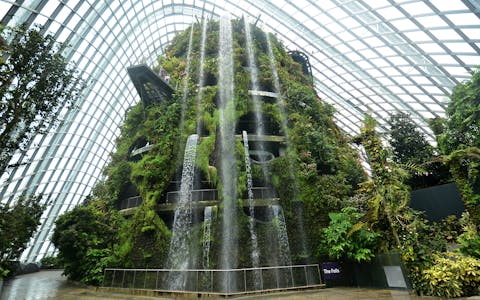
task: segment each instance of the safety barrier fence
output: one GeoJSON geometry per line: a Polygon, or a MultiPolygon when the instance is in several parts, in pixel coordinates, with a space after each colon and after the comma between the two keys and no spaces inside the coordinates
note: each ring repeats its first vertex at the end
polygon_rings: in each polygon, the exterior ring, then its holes
{"type": "MultiPolygon", "coordinates": [[[[218,193],[218,189],[200,189],[196,190],[192,190],[191,195],[191,201],[215,201],[219,199],[218,193]]],[[[278,198],[278,193],[274,189],[262,187],[252,187],[253,199],[274,199],[278,198]]],[[[139,196],[134,196],[122,200],[119,205],[120,210],[132,208],[137,207],[142,203],[142,198],[139,196]]],[[[166,203],[178,203],[180,196],[180,191],[174,191],[172,192],[168,192],[166,198],[166,203]]]]}
{"type": "Polygon", "coordinates": [[[166,292],[188,292],[208,294],[232,295],[277,290],[305,288],[323,286],[320,273],[320,269],[318,263],[309,265],[301,265],[266,267],[223,270],[221,269],[191,269],[185,270],[163,269],[120,269],[108,268],[104,270],[103,287],[113,288],[151,290],[166,292]]]}
{"type": "MultiPolygon", "coordinates": [[[[199,189],[191,191],[191,201],[213,201],[219,199],[218,190],[216,189],[199,189]]],[[[252,187],[253,199],[259,199],[278,198],[278,193],[274,189],[263,187],[252,187]]],[[[180,195],[180,191],[167,192],[166,203],[175,203],[179,201],[180,195]]]]}

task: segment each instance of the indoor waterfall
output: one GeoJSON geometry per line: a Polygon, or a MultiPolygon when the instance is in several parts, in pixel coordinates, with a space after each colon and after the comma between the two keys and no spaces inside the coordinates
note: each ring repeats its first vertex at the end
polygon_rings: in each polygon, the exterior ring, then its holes
{"type": "MultiPolygon", "coordinates": [[[[220,289],[225,292],[236,292],[240,278],[233,270],[239,267],[239,256],[248,253],[239,253],[239,248],[245,245],[238,245],[240,234],[240,211],[237,187],[238,182],[236,144],[238,138],[234,132],[237,125],[234,87],[235,66],[232,33],[232,22],[228,16],[222,16],[219,23],[217,85],[218,128],[215,134],[218,146],[219,196],[222,202],[219,206],[219,248],[212,260],[212,243],[215,239],[214,230],[213,206],[204,206],[203,211],[203,231],[200,235],[202,251],[202,256],[197,263],[197,254],[193,248],[198,246],[194,239],[193,231],[197,223],[191,202],[193,186],[201,186],[201,182],[194,181],[195,164],[196,146],[201,140],[202,136],[203,99],[205,84],[206,43],[208,34],[206,20],[200,24],[200,60],[197,67],[198,75],[196,102],[196,133],[187,138],[180,190],[180,198],[175,212],[168,264],[172,270],[168,276],[169,290],[183,290],[188,284],[189,276],[180,270],[202,268],[206,270],[213,268],[224,270],[217,278],[220,289]]],[[[248,130],[241,130],[244,148],[247,197],[245,207],[248,211],[249,253],[251,270],[249,274],[251,288],[258,290],[264,288],[263,275],[259,269],[261,262],[271,267],[291,265],[290,251],[285,221],[281,207],[277,205],[262,204],[261,212],[268,222],[261,221],[261,225],[270,223],[271,229],[263,230],[263,241],[275,241],[275,252],[265,249],[265,253],[260,251],[256,215],[256,198],[262,201],[272,201],[276,197],[270,182],[266,153],[272,154],[265,149],[265,129],[262,93],[270,93],[274,95],[284,119],[284,111],[275,59],[267,34],[266,37],[274,92],[260,90],[259,75],[250,25],[244,20],[246,57],[250,86],[249,94],[253,118],[249,121],[255,140],[249,144],[248,130]],[[258,156],[258,161],[253,161],[261,172],[263,185],[255,187],[252,176],[252,153],[258,156]],[[250,152],[250,144],[254,145],[254,151],[250,152]],[[254,194],[255,188],[260,192],[254,194]]],[[[192,48],[193,28],[189,36],[182,96],[182,125],[187,109],[188,82],[190,75],[190,60],[192,48]]],[[[285,270],[275,269],[268,271],[274,276],[267,285],[275,284],[277,288],[287,281],[284,277],[285,270]]],[[[286,121],[282,119],[282,132],[286,134],[286,121]]],[[[211,286],[215,282],[204,282],[204,286],[211,286]]],[[[201,195],[200,189],[196,194],[201,195]]]]}
{"type": "MultiPolygon", "coordinates": [[[[191,200],[195,166],[194,167],[198,139],[198,135],[194,134],[188,137],[185,149],[180,191],[180,194],[175,212],[170,245],[170,249],[168,257],[168,265],[170,269],[179,270],[185,270],[191,268],[194,263],[196,255],[192,255],[195,249],[191,250],[190,231],[192,224],[192,213],[191,200]]],[[[169,289],[174,290],[180,290],[185,289],[187,278],[187,274],[182,272],[170,272],[168,278],[169,289]]]]}
{"type": "MultiPolygon", "coordinates": [[[[287,115],[285,109],[285,104],[280,87],[280,83],[275,56],[273,52],[272,45],[270,38],[270,35],[266,34],[267,50],[268,52],[270,69],[273,77],[274,90],[278,95],[277,101],[280,112],[281,118],[281,127],[286,139],[287,147],[290,147],[290,145],[287,127],[287,115]]],[[[297,232],[300,238],[300,243],[302,255],[308,259],[309,255],[305,233],[303,218],[303,213],[301,205],[296,205],[297,224],[297,232]]],[[[298,192],[298,185],[297,178],[295,177],[292,165],[289,162],[288,167],[288,171],[290,178],[292,178],[295,184],[295,194],[299,193],[298,192]]]]}
{"type": "Polygon", "coordinates": [[[211,229],[213,212],[213,208],[212,206],[208,206],[204,208],[204,225],[203,242],[202,240],[203,248],[203,258],[202,265],[203,269],[209,269],[210,267],[210,259],[209,254],[210,256],[211,234],[211,229]]]}
{"type": "MultiPolygon", "coordinates": [[[[258,247],[257,234],[255,228],[255,207],[253,191],[253,183],[251,171],[250,157],[249,150],[248,139],[248,135],[246,131],[242,131],[244,147],[245,157],[245,161],[247,177],[247,190],[248,194],[249,214],[249,228],[252,246],[251,254],[252,266],[254,268],[259,268],[259,251],[258,247]]],[[[261,275],[259,270],[255,270],[254,273],[255,280],[254,281],[256,288],[261,288],[261,275]]]]}
{"type": "MultiPolygon", "coordinates": [[[[231,21],[229,16],[222,16],[220,19],[219,46],[218,62],[219,70],[218,90],[219,96],[219,124],[220,146],[220,180],[223,185],[222,193],[223,205],[223,216],[222,241],[220,259],[220,268],[226,270],[237,268],[238,248],[238,235],[236,206],[237,200],[237,182],[235,150],[235,114],[234,91],[234,72],[233,53],[231,21]]],[[[230,291],[236,283],[235,273],[227,272],[223,277],[222,284],[224,291],[230,291]]]]}

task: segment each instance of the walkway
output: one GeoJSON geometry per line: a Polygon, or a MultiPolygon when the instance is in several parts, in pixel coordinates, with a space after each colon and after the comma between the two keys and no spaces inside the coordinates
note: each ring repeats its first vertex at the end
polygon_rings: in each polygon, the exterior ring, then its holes
{"type": "MultiPolygon", "coordinates": [[[[46,299],[77,300],[98,300],[102,299],[109,300],[129,299],[162,300],[175,298],[166,296],[160,297],[135,296],[126,294],[106,293],[97,291],[93,288],[89,288],[68,282],[64,276],[61,276],[62,271],[52,270],[18,276],[14,279],[8,282],[4,282],[3,291],[0,298],[2,300],[42,300],[46,299]]],[[[275,299],[288,300],[307,300],[311,299],[320,300],[366,300],[370,299],[381,300],[426,300],[439,299],[432,297],[419,297],[411,295],[407,292],[394,290],[367,289],[361,288],[327,288],[327,289],[296,291],[237,297],[232,299],[258,299],[271,300],[275,299]]],[[[468,300],[480,299],[480,297],[472,297],[468,300]]],[[[178,297],[175,299],[182,299],[178,297]]]]}

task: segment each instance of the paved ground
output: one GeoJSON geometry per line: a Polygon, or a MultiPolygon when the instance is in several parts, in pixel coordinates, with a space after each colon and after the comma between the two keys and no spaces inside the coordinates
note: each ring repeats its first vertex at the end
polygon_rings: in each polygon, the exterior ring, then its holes
{"type": "MultiPolygon", "coordinates": [[[[73,284],[66,281],[65,277],[61,276],[62,271],[41,271],[41,272],[18,276],[9,282],[5,282],[0,299],[5,300],[41,300],[48,299],[71,300],[97,300],[101,299],[108,300],[136,299],[141,300],[154,299],[158,300],[171,299],[192,299],[197,297],[165,296],[154,297],[144,296],[136,296],[127,294],[109,293],[73,284]]],[[[258,299],[269,300],[273,299],[288,300],[307,300],[311,299],[320,300],[365,300],[369,299],[384,300],[422,300],[439,299],[432,297],[419,297],[412,295],[405,291],[376,289],[352,288],[328,288],[312,290],[293,291],[260,295],[255,295],[236,297],[232,299],[258,299]]],[[[468,299],[480,299],[480,297],[472,297],[468,299]]]]}

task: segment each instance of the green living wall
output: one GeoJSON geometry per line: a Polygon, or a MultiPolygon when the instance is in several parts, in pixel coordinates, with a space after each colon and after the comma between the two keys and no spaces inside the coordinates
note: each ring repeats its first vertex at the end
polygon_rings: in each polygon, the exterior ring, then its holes
{"type": "MultiPolygon", "coordinates": [[[[209,188],[222,190],[222,184],[219,179],[219,139],[218,72],[219,22],[209,21],[207,31],[204,66],[204,86],[198,87],[202,24],[195,24],[174,38],[158,61],[157,71],[161,68],[170,75],[170,85],[177,89],[172,99],[145,107],[140,103],[130,108],[110,163],[105,171],[108,179],[97,186],[94,198],[103,200],[113,211],[132,189],[138,191],[143,201],[133,214],[123,218],[123,225],[118,227],[114,242],[109,253],[111,266],[134,267],[165,267],[170,237],[171,218],[157,212],[157,205],[164,203],[171,182],[179,178],[186,138],[199,130],[201,137],[197,150],[196,171],[209,188]],[[130,152],[147,144],[154,145],[150,151],[139,156],[132,157],[130,152]],[[191,47],[189,52],[190,31],[193,30],[191,47]],[[190,52],[191,63],[186,62],[190,52]]],[[[258,165],[252,165],[253,180],[256,184],[272,186],[277,190],[286,221],[293,263],[317,262],[328,257],[328,252],[322,242],[322,229],[329,224],[329,212],[340,212],[365,176],[357,155],[342,132],[333,122],[334,108],[317,97],[310,77],[304,74],[300,65],[293,61],[281,43],[272,35],[268,35],[256,26],[251,26],[255,57],[258,68],[260,91],[275,92],[274,74],[271,68],[267,39],[270,38],[280,85],[280,101],[262,101],[260,109],[267,126],[267,134],[286,138],[286,152],[267,162],[267,177],[258,165]]],[[[232,99],[237,134],[241,134],[241,128],[253,120],[254,106],[248,91],[251,87],[243,20],[233,20],[234,99],[232,99]]],[[[237,267],[250,267],[247,213],[240,209],[237,214],[239,227],[238,240],[241,249],[237,267]]],[[[241,139],[237,139],[235,155],[238,178],[237,187],[239,203],[245,200],[246,182],[245,159],[241,139]]],[[[212,258],[219,253],[222,207],[220,203],[212,233],[212,258]]],[[[269,241],[259,238],[261,254],[268,251],[269,241]]],[[[199,222],[192,229],[192,235],[200,235],[203,223],[199,222]]],[[[270,231],[269,226],[257,225],[259,233],[270,231]]],[[[268,259],[261,255],[261,265],[268,265],[268,259]]],[[[214,262],[208,267],[217,267],[214,262]]]]}
{"type": "MultiPolygon", "coordinates": [[[[321,229],[329,223],[328,212],[341,210],[343,201],[352,195],[358,184],[365,179],[356,154],[332,119],[334,111],[332,107],[318,99],[309,77],[302,73],[301,66],[292,60],[282,45],[270,35],[280,82],[280,89],[284,105],[283,109],[278,103],[262,102],[261,111],[269,126],[270,134],[288,136],[287,156],[274,158],[269,164],[270,180],[278,190],[287,221],[291,248],[303,244],[295,238],[305,236],[316,259],[320,258],[321,229]],[[303,221],[304,235],[296,232],[303,221]],[[286,128],[281,127],[286,122],[286,128]]],[[[142,107],[140,103],[130,111],[118,142],[117,152],[113,154],[113,160],[107,170],[114,201],[120,201],[126,184],[133,183],[144,200],[160,203],[165,196],[165,188],[180,166],[184,144],[187,136],[195,132],[198,116],[203,138],[199,146],[197,166],[214,189],[218,187],[218,99],[218,22],[209,22],[207,30],[204,67],[205,85],[199,89],[198,84],[201,50],[201,26],[194,24],[190,54],[191,58],[186,95],[181,92],[185,82],[190,32],[190,28],[179,34],[166,50],[166,55],[159,58],[159,64],[171,77],[170,85],[178,87],[172,103],[161,103],[148,107],[142,107]],[[156,146],[138,161],[129,159],[129,153],[146,141],[156,146]],[[201,105],[197,106],[198,93],[202,93],[201,105]]],[[[250,82],[244,26],[242,20],[233,20],[233,31],[235,86],[234,94],[235,116],[237,120],[249,120],[253,109],[252,98],[248,93],[250,82]]],[[[259,73],[260,90],[274,91],[274,84],[265,33],[257,27],[253,27],[252,34],[259,73]]],[[[247,186],[240,143],[237,148],[238,188],[240,199],[247,186]]],[[[303,249],[292,249],[295,262],[304,259],[307,254],[303,249]]],[[[254,164],[254,181],[260,182],[265,181],[258,166],[254,164]]]]}
{"type": "MultiPolygon", "coordinates": [[[[267,162],[265,172],[258,164],[251,165],[254,186],[266,186],[275,189],[285,216],[293,264],[331,260],[369,261],[378,252],[399,251],[408,271],[412,286],[417,292],[445,297],[457,297],[477,294],[480,285],[478,161],[478,119],[479,71],[473,72],[471,81],[460,84],[454,91],[445,119],[432,120],[432,128],[437,136],[439,148],[433,149],[409,126],[407,117],[392,121],[391,140],[395,156],[383,144],[373,119],[367,116],[358,136],[349,141],[333,121],[334,109],[317,96],[311,80],[273,35],[266,35],[259,27],[251,26],[255,58],[258,69],[259,90],[280,93],[279,101],[268,100],[260,102],[260,112],[267,126],[265,134],[282,138],[286,149],[267,162]],[[437,223],[428,223],[419,212],[407,207],[412,179],[424,177],[426,169],[433,173],[439,171],[441,180],[450,180],[443,174],[447,168],[461,192],[467,211],[461,219],[449,218],[437,223]],[[356,153],[350,142],[361,144],[367,153],[372,173],[367,180],[356,153]],[[275,74],[271,67],[267,36],[270,40],[279,81],[279,91],[275,87],[275,74]],[[412,146],[411,137],[416,139],[416,154],[404,157],[400,150],[412,146]],[[432,172],[431,163],[437,164],[432,172]]],[[[129,109],[110,163],[105,170],[106,180],[98,184],[83,206],[78,207],[59,218],[53,239],[70,278],[93,284],[101,283],[103,267],[119,267],[158,268],[167,267],[173,213],[159,210],[165,203],[166,196],[181,173],[184,148],[188,136],[197,132],[200,136],[194,169],[204,188],[222,190],[225,186],[221,179],[219,114],[219,22],[209,21],[207,30],[204,65],[204,84],[199,86],[202,28],[201,24],[194,24],[174,38],[154,69],[169,73],[171,86],[176,90],[172,99],[145,106],[139,103],[129,109]],[[119,205],[128,197],[138,193],[143,201],[129,216],[118,212],[119,205]],[[151,150],[132,157],[132,151],[152,144],[151,150]]],[[[229,105],[236,127],[235,134],[240,136],[243,129],[254,135],[255,105],[248,91],[252,89],[243,20],[233,20],[234,93],[229,105]]],[[[236,162],[232,165],[238,176],[236,183],[238,232],[233,233],[239,249],[235,267],[251,267],[251,239],[248,230],[248,211],[242,208],[247,187],[245,156],[241,138],[236,137],[233,156],[236,162]]],[[[279,220],[263,218],[258,208],[256,228],[259,237],[260,265],[272,265],[267,252],[277,252],[270,237],[279,220]]],[[[223,200],[220,192],[212,224],[210,264],[197,267],[218,268],[220,264],[214,259],[221,254],[223,200]]],[[[204,222],[199,218],[193,223],[190,233],[193,246],[202,247],[204,222]]]]}

